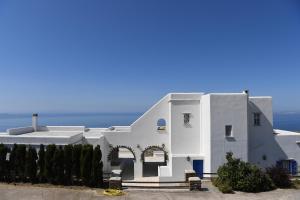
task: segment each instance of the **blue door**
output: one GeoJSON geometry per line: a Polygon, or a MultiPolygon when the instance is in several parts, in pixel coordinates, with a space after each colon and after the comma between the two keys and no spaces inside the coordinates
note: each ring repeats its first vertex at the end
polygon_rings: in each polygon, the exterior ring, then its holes
{"type": "Polygon", "coordinates": [[[203,160],[193,160],[193,169],[196,173],[197,176],[201,178],[203,178],[203,160]]]}

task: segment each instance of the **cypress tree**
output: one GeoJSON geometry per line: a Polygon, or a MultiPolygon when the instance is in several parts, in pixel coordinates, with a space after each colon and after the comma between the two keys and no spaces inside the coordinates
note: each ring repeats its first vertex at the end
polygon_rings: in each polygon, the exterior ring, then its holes
{"type": "Polygon", "coordinates": [[[8,149],[5,145],[1,144],[0,145],[0,181],[4,181],[6,178],[8,169],[7,169],[8,167],[6,157],[7,157],[8,149]]]}
{"type": "Polygon", "coordinates": [[[99,145],[98,145],[94,148],[93,155],[92,163],[91,178],[91,186],[95,187],[99,187],[103,186],[103,174],[102,170],[103,166],[101,159],[102,159],[102,153],[99,145]]]}
{"type": "Polygon", "coordinates": [[[17,146],[16,153],[15,166],[16,164],[16,175],[18,179],[16,180],[24,181],[25,179],[25,170],[26,154],[26,146],[22,144],[21,144],[17,146]]]}
{"type": "Polygon", "coordinates": [[[53,183],[54,179],[53,166],[53,158],[56,148],[57,147],[53,144],[46,146],[45,161],[45,175],[48,182],[53,183]]]}
{"type": "Polygon", "coordinates": [[[72,167],[72,171],[73,177],[74,175],[78,183],[81,178],[81,168],[80,170],[81,162],[81,157],[82,145],[80,144],[78,144],[73,146],[72,161],[73,165],[72,167]]]}
{"type": "Polygon", "coordinates": [[[56,149],[53,158],[53,164],[54,182],[56,184],[63,184],[64,178],[64,152],[61,146],[60,147],[56,149]]]}
{"type": "Polygon", "coordinates": [[[17,144],[14,144],[11,151],[9,159],[9,167],[10,171],[9,169],[10,173],[9,173],[10,175],[10,181],[16,181],[17,168],[16,161],[16,153],[18,146],[17,144]]]}
{"type": "Polygon", "coordinates": [[[92,164],[93,149],[92,145],[88,145],[88,144],[83,146],[81,157],[81,173],[83,184],[88,186],[90,183],[91,172],[92,164]]]}
{"type": "Polygon", "coordinates": [[[72,182],[72,156],[73,146],[71,145],[67,145],[65,146],[64,147],[64,164],[65,178],[64,182],[67,186],[68,185],[72,184],[73,180],[72,182]]]}
{"type": "Polygon", "coordinates": [[[28,151],[26,153],[25,173],[25,177],[27,177],[31,183],[35,183],[36,182],[37,172],[37,162],[36,164],[37,158],[37,154],[36,149],[30,146],[28,149],[28,151]]]}
{"type": "Polygon", "coordinates": [[[38,160],[38,177],[40,182],[44,182],[46,181],[45,174],[45,149],[43,144],[40,145],[38,160]]]}
{"type": "MultiPolygon", "coordinates": [[[[12,181],[11,180],[10,171],[10,167],[9,156],[8,159],[6,157],[5,164],[5,168],[4,166],[5,170],[5,175],[4,179],[5,178],[4,180],[8,182],[12,181]]],[[[5,147],[7,152],[7,155],[10,155],[11,149],[7,147],[5,147]]]]}

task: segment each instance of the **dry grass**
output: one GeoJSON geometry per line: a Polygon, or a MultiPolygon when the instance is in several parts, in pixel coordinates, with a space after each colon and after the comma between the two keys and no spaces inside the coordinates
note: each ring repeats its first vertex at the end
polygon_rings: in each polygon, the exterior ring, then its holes
{"type": "Polygon", "coordinates": [[[96,189],[99,190],[99,188],[92,188],[84,186],[77,186],[71,185],[73,186],[56,185],[51,184],[47,183],[39,183],[35,184],[27,183],[0,183],[1,186],[5,186],[10,187],[8,186],[15,187],[13,186],[30,187],[34,187],[51,188],[60,188],[64,189],[81,190],[92,190],[96,189]]]}
{"type": "Polygon", "coordinates": [[[298,189],[300,189],[300,179],[294,179],[296,180],[292,180],[293,188],[298,189]]]}

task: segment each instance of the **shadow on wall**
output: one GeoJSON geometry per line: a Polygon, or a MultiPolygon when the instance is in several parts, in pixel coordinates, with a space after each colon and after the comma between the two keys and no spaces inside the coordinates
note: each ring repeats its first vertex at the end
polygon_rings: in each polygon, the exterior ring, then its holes
{"type": "Polygon", "coordinates": [[[288,157],[275,139],[275,137],[272,124],[264,113],[263,111],[252,102],[249,102],[250,111],[249,122],[250,129],[249,130],[249,161],[254,164],[256,164],[261,167],[269,167],[276,164],[277,161],[282,160],[288,159],[288,157]],[[261,122],[261,126],[254,126],[253,113],[260,113],[261,122]]]}

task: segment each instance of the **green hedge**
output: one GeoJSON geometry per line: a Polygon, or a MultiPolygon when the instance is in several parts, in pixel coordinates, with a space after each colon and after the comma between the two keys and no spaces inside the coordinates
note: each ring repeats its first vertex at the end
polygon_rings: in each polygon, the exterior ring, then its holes
{"type": "Polygon", "coordinates": [[[103,168],[101,148],[98,144],[94,149],[92,145],[83,145],[79,144],[75,145],[57,146],[53,144],[46,146],[46,151],[44,145],[40,145],[39,151],[37,153],[36,149],[30,146],[14,144],[11,149],[0,143],[0,181],[13,182],[50,183],[54,184],[67,185],[77,184],[95,187],[103,187],[103,168]],[[8,155],[9,155],[9,159],[7,160],[8,155]]]}

